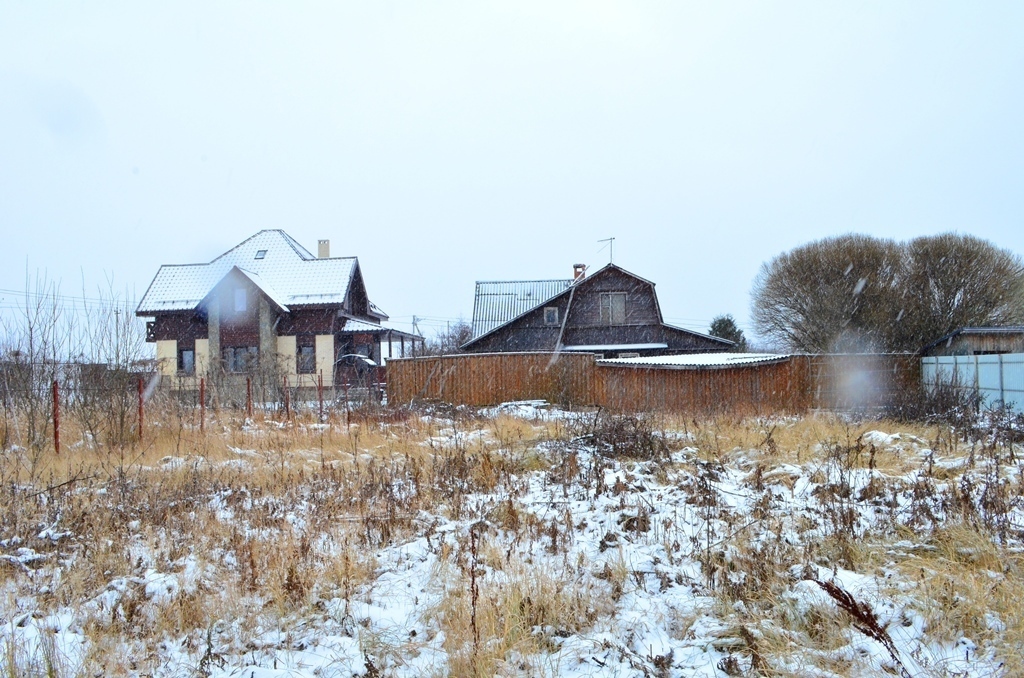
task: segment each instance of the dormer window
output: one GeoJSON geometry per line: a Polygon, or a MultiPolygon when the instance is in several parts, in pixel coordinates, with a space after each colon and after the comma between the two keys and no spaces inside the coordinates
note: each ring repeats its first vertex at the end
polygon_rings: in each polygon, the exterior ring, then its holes
{"type": "Polygon", "coordinates": [[[264,259],[267,253],[267,249],[260,249],[262,250],[258,250],[255,256],[255,259],[258,260],[264,259]]]}

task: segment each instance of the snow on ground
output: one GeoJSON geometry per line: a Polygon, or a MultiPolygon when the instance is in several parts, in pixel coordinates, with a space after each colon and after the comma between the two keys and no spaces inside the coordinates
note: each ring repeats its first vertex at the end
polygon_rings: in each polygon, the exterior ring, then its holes
{"type": "MultiPolygon", "coordinates": [[[[543,448],[552,465],[517,477],[493,492],[467,495],[456,519],[449,505],[416,514],[409,531],[375,553],[375,576],[348,597],[317,601],[302,614],[268,619],[266,627],[243,629],[228,616],[207,629],[176,629],[150,650],[148,665],[140,657],[139,672],[159,676],[287,677],[448,675],[452,652],[471,653],[481,649],[451,646],[442,624],[453,596],[466,598],[466,570],[475,572],[475,586],[488,597],[521,585],[536,596],[575,597],[576,617],[536,614],[530,655],[514,649],[494,668],[497,675],[604,676],[723,676],[773,669],[798,675],[881,675],[1000,676],[1003,662],[991,643],[966,637],[944,641],[930,635],[912,582],[895,564],[901,554],[928,547],[910,538],[890,543],[891,556],[860,572],[844,568],[838,560],[805,552],[809,544],[848,528],[853,539],[876,540],[881,533],[938,520],[950,509],[941,503],[941,480],[933,496],[920,497],[920,470],[898,478],[874,468],[846,468],[826,455],[801,464],[781,462],[765,472],[740,452],[721,464],[694,446],[677,449],[668,460],[648,461],[603,458],[582,441],[543,448]],[[888,635],[879,639],[851,625],[827,585],[850,596],[888,635]],[[774,585],[780,588],[778,598],[767,602],[760,595],[774,585]],[[828,641],[808,640],[818,633],[828,641]]],[[[75,675],[89,647],[87,624],[130,624],[197,593],[216,595],[218,571],[238,567],[231,557],[201,561],[185,555],[161,571],[151,543],[140,534],[131,557],[139,563],[138,576],[113,578],[82,605],[44,614],[8,582],[0,640],[7,648],[0,666],[57,666],[58,675],[75,675]]],[[[2,545],[4,563],[32,579],[58,581],[64,565],[8,539],[2,545]]],[[[869,431],[860,440],[923,461],[933,454],[925,441],[907,434],[869,431]]],[[[229,493],[217,492],[208,499],[219,520],[258,535],[229,493]]],[[[564,415],[537,402],[506,404],[489,412],[541,419],[564,415]]],[[[464,444],[488,433],[449,427],[425,442],[440,449],[464,444]]],[[[306,513],[282,516],[297,531],[316,516],[313,504],[306,513]]],[[[1018,540],[1024,517],[1018,504],[1009,520],[1018,540]]],[[[1007,629],[995,614],[984,622],[995,637],[1007,629]]],[[[168,457],[161,465],[172,470],[192,461],[168,457]]],[[[254,451],[234,450],[247,464],[259,461],[254,451]]],[[[519,604],[537,610],[543,601],[525,596],[519,604]]],[[[56,525],[50,528],[53,540],[68,538],[56,525]]]]}

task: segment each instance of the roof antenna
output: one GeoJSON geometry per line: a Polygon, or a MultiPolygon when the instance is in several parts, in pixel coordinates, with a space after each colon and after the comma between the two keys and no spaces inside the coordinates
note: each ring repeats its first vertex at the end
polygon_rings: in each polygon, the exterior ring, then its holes
{"type": "MultiPolygon", "coordinates": [[[[607,247],[609,248],[609,263],[613,263],[613,250],[615,237],[611,237],[606,239],[600,240],[597,242],[604,242],[608,243],[607,247]]],[[[599,252],[603,251],[604,247],[603,247],[597,251],[599,252]]]]}

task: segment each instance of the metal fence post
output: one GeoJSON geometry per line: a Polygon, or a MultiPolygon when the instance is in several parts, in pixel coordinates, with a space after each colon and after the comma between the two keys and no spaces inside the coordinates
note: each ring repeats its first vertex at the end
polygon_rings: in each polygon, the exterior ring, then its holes
{"type": "Polygon", "coordinates": [[[317,385],[317,389],[319,404],[319,416],[321,421],[323,420],[324,416],[323,389],[323,374],[322,369],[318,375],[317,385]]]}
{"type": "Polygon", "coordinates": [[[138,439],[141,443],[143,437],[144,415],[144,386],[142,378],[140,377],[137,384],[138,400],[138,439]]]}
{"type": "Polygon", "coordinates": [[[246,413],[247,417],[251,419],[253,415],[252,388],[251,377],[246,377],[246,413]]]}
{"type": "Polygon", "coordinates": [[[1004,373],[1004,367],[1003,354],[998,354],[999,382],[999,398],[1001,406],[1005,407],[1004,373]]]}
{"type": "Polygon", "coordinates": [[[56,455],[60,455],[60,427],[59,390],[58,381],[54,380],[52,384],[53,410],[54,443],[56,455]]]}
{"type": "Polygon", "coordinates": [[[200,419],[200,428],[201,434],[205,429],[205,378],[200,377],[199,391],[200,419]]]}
{"type": "Polygon", "coordinates": [[[288,378],[286,374],[283,379],[284,397],[284,406],[285,416],[286,420],[290,418],[290,396],[288,388],[288,378]]]}

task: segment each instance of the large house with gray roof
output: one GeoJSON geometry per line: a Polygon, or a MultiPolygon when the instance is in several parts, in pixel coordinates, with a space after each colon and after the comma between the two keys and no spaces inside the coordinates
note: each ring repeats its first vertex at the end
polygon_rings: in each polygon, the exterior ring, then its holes
{"type": "Polygon", "coordinates": [[[147,341],[155,342],[160,373],[178,387],[195,388],[201,376],[221,377],[270,369],[296,387],[331,386],[349,373],[354,361],[361,366],[411,354],[422,345],[423,338],[385,325],[388,316],[369,299],[357,257],[329,257],[329,240],[320,240],[316,257],[282,230],[262,230],[208,263],[161,266],[137,308],[136,316],[152,318],[147,324],[147,341]]]}
{"type": "Polygon", "coordinates": [[[460,348],[467,352],[573,351],[594,353],[605,358],[618,358],[726,351],[734,346],[733,342],[666,324],[663,319],[653,283],[613,264],[609,264],[589,276],[584,265],[575,265],[573,278],[531,281],[495,281],[477,282],[472,325],[473,337],[460,348]]]}

